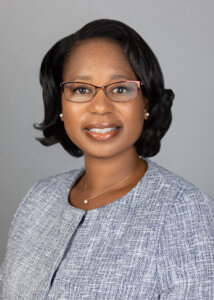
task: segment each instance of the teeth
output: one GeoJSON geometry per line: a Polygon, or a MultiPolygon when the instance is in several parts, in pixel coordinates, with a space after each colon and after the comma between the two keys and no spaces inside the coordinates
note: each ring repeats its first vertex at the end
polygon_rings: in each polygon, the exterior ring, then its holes
{"type": "Polygon", "coordinates": [[[113,128],[106,128],[102,129],[98,128],[93,128],[89,129],[89,131],[97,133],[105,133],[110,132],[118,128],[115,127],[113,128]]]}

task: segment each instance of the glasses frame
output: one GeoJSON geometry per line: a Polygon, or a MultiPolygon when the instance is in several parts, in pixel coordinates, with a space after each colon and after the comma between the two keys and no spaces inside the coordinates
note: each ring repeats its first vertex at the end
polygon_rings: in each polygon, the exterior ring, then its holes
{"type": "MultiPolygon", "coordinates": [[[[62,82],[61,81],[60,86],[62,90],[62,94],[63,93],[66,100],[71,102],[78,103],[84,103],[92,101],[95,96],[96,96],[97,92],[98,89],[102,89],[107,97],[113,102],[128,102],[126,101],[120,101],[112,100],[108,95],[106,91],[106,88],[112,85],[116,84],[129,82],[133,82],[137,84],[138,89],[138,91],[143,84],[142,81],[139,81],[127,80],[125,81],[121,81],[108,84],[104,86],[98,86],[84,82],[76,82],[70,81],[62,82]],[[73,101],[67,98],[66,98],[64,86],[69,83],[77,83],[89,85],[95,88],[95,92],[90,100],[84,101],[79,101],[81,102],[75,101],[73,101]]],[[[133,100],[132,98],[130,101],[133,100]]]]}

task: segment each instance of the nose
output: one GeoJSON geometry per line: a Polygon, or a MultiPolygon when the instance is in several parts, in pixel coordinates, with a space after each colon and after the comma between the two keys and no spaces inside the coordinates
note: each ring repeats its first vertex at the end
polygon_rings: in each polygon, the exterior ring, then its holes
{"type": "Polygon", "coordinates": [[[89,110],[92,114],[93,113],[97,114],[102,115],[112,112],[112,111],[114,108],[114,106],[112,102],[106,95],[104,90],[100,88],[101,89],[98,89],[96,94],[92,100],[90,101],[89,110]]]}

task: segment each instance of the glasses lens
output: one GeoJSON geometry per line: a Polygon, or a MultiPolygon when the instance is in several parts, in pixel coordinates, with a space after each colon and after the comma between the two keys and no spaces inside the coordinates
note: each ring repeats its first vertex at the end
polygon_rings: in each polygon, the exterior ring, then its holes
{"type": "Polygon", "coordinates": [[[66,99],[73,102],[86,102],[91,100],[92,99],[95,92],[95,88],[91,85],[79,82],[78,83],[72,82],[70,83],[65,83],[64,86],[64,94],[66,99]]]}
{"type": "Polygon", "coordinates": [[[120,102],[129,101],[136,98],[138,91],[138,86],[136,82],[120,82],[113,84],[109,85],[106,89],[106,92],[108,96],[111,100],[120,102]]]}

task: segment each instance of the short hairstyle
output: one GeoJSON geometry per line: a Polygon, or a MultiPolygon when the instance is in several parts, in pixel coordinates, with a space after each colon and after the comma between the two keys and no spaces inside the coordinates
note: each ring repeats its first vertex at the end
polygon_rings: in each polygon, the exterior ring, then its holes
{"type": "Polygon", "coordinates": [[[149,119],[145,120],[143,129],[139,138],[134,145],[139,156],[148,157],[154,156],[159,152],[162,138],[170,126],[172,118],[171,109],[174,94],[172,90],[164,88],[164,78],[158,61],[151,49],[138,33],[127,25],[117,20],[99,19],[89,23],[76,32],[58,41],[47,53],[44,57],[41,65],[40,74],[40,81],[43,91],[44,110],[45,110],[43,123],[33,125],[35,129],[42,130],[44,137],[36,138],[42,145],[49,146],[59,142],[67,152],[73,156],[78,157],[83,156],[83,151],[76,146],[69,138],[64,128],[64,125],[59,116],[62,110],[61,97],[61,89],[60,84],[63,80],[63,70],[72,48],[80,41],[97,37],[110,38],[118,42],[129,60],[130,64],[138,79],[143,82],[142,91],[149,101],[149,119]]]}

